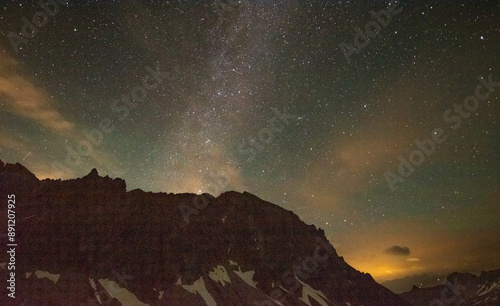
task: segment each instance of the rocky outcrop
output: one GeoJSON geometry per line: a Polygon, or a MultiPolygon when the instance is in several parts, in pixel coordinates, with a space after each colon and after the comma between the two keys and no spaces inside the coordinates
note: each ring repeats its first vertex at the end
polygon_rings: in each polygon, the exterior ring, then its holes
{"type": "MultiPolygon", "coordinates": [[[[370,275],[356,271],[340,257],[326,239],[322,230],[304,223],[293,213],[248,193],[227,192],[216,198],[210,195],[152,193],[139,190],[127,191],[124,180],[99,176],[95,168],[86,177],[70,180],[39,180],[22,165],[2,165],[0,169],[0,198],[6,203],[7,194],[16,194],[16,236],[18,245],[16,256],[17,298],[6,301],[14,305],[144,305],[348,305],[410,305],[406,301],[375,282],[370,275]]],[[[0,262],[4,263],[8,260],[4,243],[1,244],[0,262]]],[[[6,217],[0,221],[2,234],[5,239],[6,217]]],[[[6,279],[8,273],[4,264],[0,271],[2,279],[6,279]]],[[[0,295],[5,298],[8,292],[2,285],[0,295]]],[[[4,204],[0,215],[6,216],[4,204]]]]}
{"type": "Polygon", "coordinates": [[[414,286],[411,291],[401,294],[404,299],[416,306],[441,305],[469,305],[492,306],[496,306],[500,305],[500,269],[487,272],[483,272],[478,276],[468,273],[453,273],[448,276],[444,285],[427,288],[419,288],[414,286]]]}

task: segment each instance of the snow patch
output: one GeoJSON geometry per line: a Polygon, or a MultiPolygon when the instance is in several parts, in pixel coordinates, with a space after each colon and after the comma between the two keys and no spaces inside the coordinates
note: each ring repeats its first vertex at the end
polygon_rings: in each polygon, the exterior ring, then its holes
{"type": "Polygon", "coordinates": [[[164,295],[164,291],[159,291],[159,294],[158,299],[161,300],[162,299],[164,295]]]}
{"type": "Polygon", "coordinates": [[[97,289],[96,285],[95,280],[89,277],[89,282],[94,291],[98,290],[97,289]]]}
{"type": "Polygon", "coordinates": [[[116,298],[124,306],[150,306],[142,302],[132,293],[125,288],[121,288],[117,283],[108,279],[98,279],[99,283],[103,286],[112,298],[116,298]]]}
{"type": "Polygon", "coordinates": [[[497,287],[500,283],[500,282],[496,282],[494,283],[483,292],[479,293],[478,296],[480,296],[484,295],[488,293],[497,287]]]}
{"type": "Polygon", "coordinates": [[[251,271],[242,272],[241,268],[238,264],[238,263],[231,260],[229,260],[229,264],[232,266],[234,266],[238,267],[238,271],[234,270],[233,271],[236,275],[240,277],[243,281],[252,287],[256,288],[256,285],[257,283],[253,281],[253,277],[255,273],[255,271],[249,270],[251,271]]]}
{"type": "Polygon", "coordinates": [[[100,293],[96,291],[95,293],[94,291],[94,294],[99,304],[102,304],[102,299],[101,301],[100,293]]]}
{"type": "Polygon", "coordinates": [[[237,275],[246,283],[250,286],[256,288],[256,285],[257,283],[253,281],[253,277],[255,273],[255,271],[249,271],[243,272],[241,271],[241,267],[237,267],[239,268],[238,271],[234,270],[233,272],[237,275]]]}
{"type": "MultiPolygon", "coordinates": [[[[279,301],[274,299],[266,294],[266,295],[270,300],[274,302],[274,304],[281,306],[286,306],[280,302],[279,301]]],[[[262,305],[266,305],[268,304],[262,303],[262,305]]]]}
{"type": "Polygon", "coordinates": [[[182,281],[180,276],[178,280],[176,283],[177,285],[181,285],[185,290],[191,293],[195,294],[199,293],[208,306],[216,306],[217,304],[214,299],[208,291],[206,287],[202,276],[191,285],[184,285],[183,286],[182,281]]]}
{"type": "Polygon", "coordinates": [[[477,292],[476,293],[476,294],[480,294],[478,293],[481,292],[485,287],[485,285],[481,285],[477,292]]]}
{"type": "Polygon", "coordinates": [[[276,304],[280,306],[285,306],[284,304],[277,300],[276,300],[268,295],[266,293],[266,296],[276,304]]]}
{"type": "Polygon", "coordinates": [[[225,267],[220,265],[219,265],[214,269],[213,273],[212,271],[209,272],[209,276],[213,281],[218,282],[222,284],[222,286],[225,286],[226,283],[231,283],[229,276],[225,267]]]}
{"type": "Polygon", "coordinates": [[[303,282],[299,279],[296,276],[296,278],[301,284],[303,286],[302,291],[302,296],[300,299],[305,303],[310,306],[312,306],[310,302],[309,297],[310,297],[317,301],[320,305],[324,306],[328,306],[328,303],[324,300],[328,300],[325,296],[320,290],[316,290],[311,287],[307,284],[303,282]]]}
{"type": "Polygon", "coordinates": [[[52,274],[46,271],[36,270],[35,273],[36,277],[40,279],[41,278],[46,278],[50,280],[55,284],[56,284],[60,276],[60,274],[52,274]]]}
{"type": "Polygon", "coordinates": [[[25,278],[27,279],[33,274],[30,272],[26,272],[25,274],[25,278]]]}

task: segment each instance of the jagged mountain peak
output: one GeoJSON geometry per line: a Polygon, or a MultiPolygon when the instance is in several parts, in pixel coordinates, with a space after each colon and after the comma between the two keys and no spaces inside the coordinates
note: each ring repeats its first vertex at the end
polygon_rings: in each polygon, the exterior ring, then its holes
{"type": "Polygon", "coordinates": [[[400,296],[415,306],[440,305],[467,305],[490,306],[496,306],[500,305],[500,269],[491,271],[483,272],[478,276],[470,273],[456,272],[449,274],[444,284],[432,287],[424,288],[413,287],[411,291],[403,293],[400,296]]]}
{"type": "MultiPolygon", "coordinates": [[[[23,251],[15,263],[19,272],[20,300],[27,304],[74,305],[103,298],[113,285],[122,287],[136,300],[131,304],[173,305],[336,305],[340,303],[353,305],[409,305],[403,299],[376,283],[370,275],[357,271],[339,257],[320,229],[306,224],[295,214],[247,192],[227,191],[216,197],[210,195],[153,193],[136,190],[127,192],[123,179],[101,177],[94,168],[87,176],[71,180],[46,180],[30,185],[21,180],[6,182],[5,177],[0,175],[0,190],[16,190],[22,198],[17,207],[17,218],[22,221],[17,226],[18,239],[23,251]]],[[[112,302],[127,305],[124,297],[112,296],[112,302]]],[[[0,262],[6,262],[6,252],[1,251],[0,262]]],[[[8,272],[4,269],[0,269],[2,277],[8,272]]],[[[2,287],[0,294],[7,294],[2,287]]],[[[23,171],[21,175],[31,176],[23,171]]]]}
{"type": "Polygon", "coordinates": [[[37,177],[21,164],[19,163],[12,164],[10,163],[5,164],[0,159],[0,173],[12,174],[16,174],[20,176],[24,176],[26,178],[31,178],[29,179],[36,178],[37,177]]]}
{"type": "Polygon", "coordinates": [[[97,178],[99,176],[98,172],[96,168],[94,168],[83,178],[97,178]]]}

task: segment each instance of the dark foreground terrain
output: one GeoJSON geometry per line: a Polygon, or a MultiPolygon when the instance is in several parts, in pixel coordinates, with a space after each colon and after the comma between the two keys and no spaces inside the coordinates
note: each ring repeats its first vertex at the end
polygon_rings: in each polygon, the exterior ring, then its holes
{"type": "Polygon", "coordinates": [[[149,193],[138,190],[126,191],[126,181],[99,176],[95,169],[85,177],[72,180],[39,180],[20,164],[5,164],[0,162],[0,189],[2,202],[0,272],[2,281],[9,278],[7,244],[7,195],[15,195],[15,299],[7,296],[13,290],[1,285],[0,293],[3,305],[256,305],[411,305],[407,301],[376,283],[370,275],[355,270],[340,257],[326,239],[322,230],[302,222],[295,214],[248,193],[228,192],[216,198],[209,195],[149,193]]]}

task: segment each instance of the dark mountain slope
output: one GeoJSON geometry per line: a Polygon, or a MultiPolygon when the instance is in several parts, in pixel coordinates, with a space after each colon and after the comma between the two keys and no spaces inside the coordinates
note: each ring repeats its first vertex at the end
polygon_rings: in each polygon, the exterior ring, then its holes
{"type": "MultiPolygon", "coordinates": [[[[95,169],[83,178],[71,180],[39,180],[20,164],[12,165],[0,163],[0,195],[3,203],[7,203],[7,194],[14,194],[16,203],[16,299],[6,298],[9,292],[3,285],[0,291],[1,298],[9,305],[75,305],[83,304],[136,305],[261,305],[410,305],[406,301],[375,282],[370,275],[358,272],[344,261],[327,241],[322,230],[304,223],[293,213],[248,193],[227,192],[216,198],[210,195],[147,193],[140,190],[127,191],[124,180],[100,177],[95,169]]],[[[5,239],[7,226],[6,205],[2,204],[0,225],[2,238],[0,258],[1,264],[8,261],[5,239]]],[[[8,271],[3,264],[0,273],[3,279],[8,279],[8,271]]]]}

